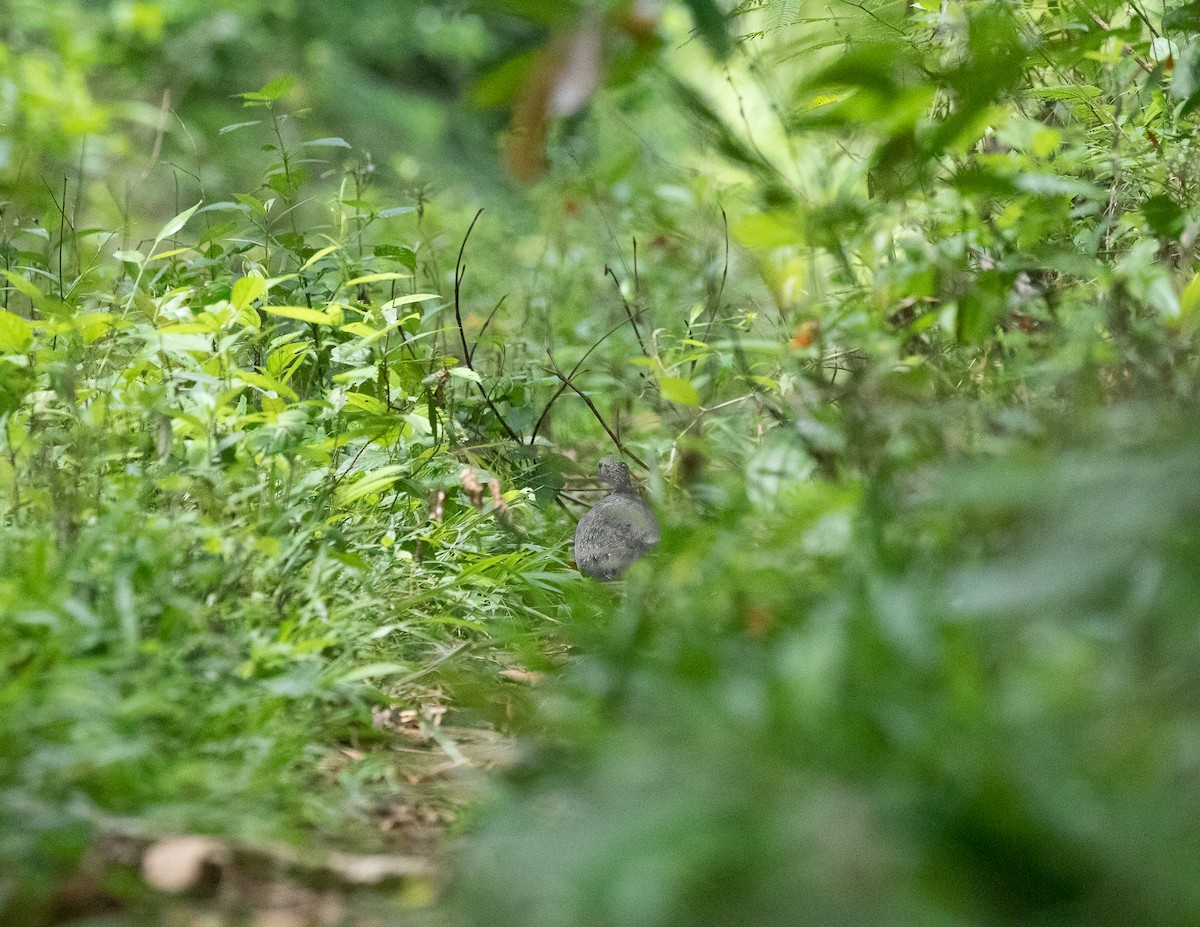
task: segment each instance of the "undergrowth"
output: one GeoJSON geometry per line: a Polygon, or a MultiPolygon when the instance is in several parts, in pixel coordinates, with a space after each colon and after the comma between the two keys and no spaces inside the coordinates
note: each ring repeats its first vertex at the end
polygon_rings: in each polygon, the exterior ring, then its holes
{"type": "MultiPolygon", "coordinates": [[[[258,156],[262,182],[248,193],[210,195],[205,164],[141,174],[166,221],[103,210],[82,176],[4,201],[0,237],[0,909],[12,924],[119,924],[250,919],[282,880],[338,899],[328,923],[383,924],[406,918],[495,925],[1188,924],[1200,917],[1197,720],[1200,472],[1194,140],[1200,29],[1197,11],[1109,5],[741,3],[732,11],[689,0],[658,24],[616,2],[605,18],[552,10],[428,14],[465,43],[492,14],[512,41],[473,77],[476,103],[511,111],[505,161],[535,192],[436,186],[316,128],[293,102],[314,88],[282,77],[240,97],[241,113],[204,143],[258,156]],[[593,462],[614,450],[629,460],[663,524],[661,547],[611,587],[581,578],[569,558],[572,521],[594,497],[593,462]],[[222,880],[171,904],[147,886],[146,847],[182,834],[216,839],[222,880]],[[551,113],[555,55],[605,48],[588,112],[551,113]]],[[[35,164],[52,164],[76,120],[42,86],[25,37],[8,35],[31,92],[9,101],[35,164]]],[[[67,70],[85,84],[91,58],[67,70]]]]}

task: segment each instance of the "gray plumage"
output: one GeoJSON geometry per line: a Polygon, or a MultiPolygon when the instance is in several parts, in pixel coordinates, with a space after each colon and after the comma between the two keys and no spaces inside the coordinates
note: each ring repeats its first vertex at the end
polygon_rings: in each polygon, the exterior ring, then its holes
{"type": "Polygon", "coordinates": [[[633,488],[628,467],[617,458],[605,457],[600,461],[597,472],[598,479],[614,490],[598,502],[578,523],[574,538],[575,560],[581,572],[598,579],[609,580],[618,578],[629,566],[656,546],[660,536],[658,521],[653,511],[633,488]]]}

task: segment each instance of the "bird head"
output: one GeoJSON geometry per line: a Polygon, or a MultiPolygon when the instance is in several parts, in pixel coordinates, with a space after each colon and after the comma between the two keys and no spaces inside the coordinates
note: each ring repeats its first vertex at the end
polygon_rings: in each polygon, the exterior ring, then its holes
{"type": "Polygon", "coordinates": [[[618,491],[631,491],[631,477],[629,467],[617,457],[607,456],[600,460],[597,469],[597,476],[600,481],[618,491]]]}

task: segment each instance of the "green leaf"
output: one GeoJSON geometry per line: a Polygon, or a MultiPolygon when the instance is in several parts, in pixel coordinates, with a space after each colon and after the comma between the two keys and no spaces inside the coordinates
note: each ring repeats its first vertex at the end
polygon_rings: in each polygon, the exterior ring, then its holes
{"type": "Polygon", "coordinates": [[[311,345],[305,341],[297,341],[280,346],[267,357],[266,372],[273,377],[283,382],[287,382],[295,373],[299,366],[308,355],[311,345]]]}
{"type": "Polygon", "coordinates": [[[212,334],[218,331],[219,327],[217,319],[210,314],[206,313],[196,321],[175,323],[164,325],[157,329],[160,335],[181,334],[212,334]]]}
{"type": "Polygon", "coordinates": [[[1200,304],[1200,272],[1185,286],[1179,298],[1181,315],[1187,317],[1194,313],[1200,304]]]}
{"type": "Polygon", "coordinates": [[[24,398],[33,388],[36,382],[33,372],[26,367],[17,365],[7,361],[0,361],[0,415],[9,414],[19,408],[24,398]]]}
{"type": "Polygon", "coordinates": [[[688,7],[697,31],[718,59],[724,59],[732,48],[725,15],[714,0],[684,0],[684,4],[688,7]]]}
{"type": "Polygon", "coordinates": [[[674,377],[660,377],[659,382],[660,391],[663,397],[669,401],[679,404],[694,407],[698,407],[700,398],[698,392],[691,382],[685,379],[674,377]]]}
{"type": "Polygon", "coordinates": [[[371,414],[384,414],[387,410],[387,405],[381,400],[375,397],[355,391],[346,392],[346,399],[347,405],[371,414]]]}
{"type": "Polygon", "coordinates": [[[284,318],[292,319],[318,325],[339,325],[341,321],[341,309],[332,303],[328,312],[300,306],[262,306],[263,310],[269,314],[284,318]]]}
{"type": "Polygon", "coordinates": [[[152,254],[147,260],[151,261],[164,260],[193,250],[191,247],[186,247],[177,248],[152,254]]]}
{"type": "MultiPolygon", "coordinates": [[[[412,319],[419,318],[418,314],[414,313],[407,316],[400,318],[381,328],[376,329],[362,322],[354,322],[341,326],[340,330],[360,337],[364,346],[370,344],[386,335],[391,331],[403,325],[412,319]]],[[[384,309],[388,308],[388,304],[384,304],[384,309]]]]}
{"type": "Polygon", "coordinates": [[[383,308],[386,309],[409,305],[413,303],[440,298],[439,294],[419,293],[397,298],[384,304],[383,308]]]}
{"type": "Polygon", "coordinates": [[[1162,20],[1162,26],[1165,31],[1190,32],[1200,32],[1200,0],[1192,0],[1192,2],[1180,5],[1164,13],[1162,20]]]}
{"type": "Polygon", "coordinates": [[[44,294],[34,283],[13,271],[5,270],[0,272],[6,278],[7,278],[14,288],[35,302],[43,298],[44,294]]]}
{"type": "Polygon", "coordinates": [[[234,374],[236,378],[266,394],[274,393],[276,397],[294,402],[298,399],[297,395],[290,387],[271,377],[254,371],[239,370],[234,374]]]}
{"type": "Polygon", "coordinates": [[[269,82],[260,89],[259,93],[266,98],[273,100],[280,98],[290,91],[296,82],[296,78],[291,75],[284,75],[269,82]]]}
{"type": "Polygon", "coordinates": [[[789,429],[772,429],[746,464],[746,489],[750,498],[760,505],[769,505],[785,492],[793,491],[795,486],[810,479],[815,469],[815,463],[804,448],[795,432],[789,429]]]}
{"type": "Polygon", "coordinates": [[[112,323],[113,315],[109,313],[92,312],[94,313],[82,313],[74,316],[73,321],[75,327],[79,332],[85,344],[89,344],[111,331],[113,327],[112,323]]]}
{"type": "Polygon", "coordinates": [[[508,58],[492,70],[482,76],[468,94],[468,98],[472,105],[481,108],[508,106],[517,97],[525,85],[533,69],[539,62],[539,48],[533,48],[508,58]]]}
{"type": "Polygon", "coordinates": [[[247,276],[239,279],[234,282],[231,293],[230,302],[238,311],[248,307],[266,291],[266,281],[256,276],[247,276]]]}
{"type": "Polygon", "coordinates": [[[0,310],[0,352],[7,353],[24,353],[32,343],[33,337],[33,330],[28,321],[8,311],[0,310]]]}
{"type": "Polygon", "coordinates": [[[333,382],[341,384],[356,386],[364,382],[373,381],[378,378],[378,365],[365,365],[341,372],[332,377],[333,382]]]}
{"type": "Polygon", "coordinates": [[[155,239],[155,245],[179,232],[202,204],[198,201],[195,205],[175,216],[167,223],[160,230],[155,239]]]}
{"type": "Polygon", "coordinates": [[[370,678],[383,678],[407,675],[413,672],[413,667],[404,664],[380,662],[365,665],[349,671],[337,678],[337,682],[342,683],[358,682],[370,678]]]}
{"type": "Polygon", "coordinates": [[[234,321],[250,329],[257,330],[261,330],[262,326],[262,320],[257,311],[252,306],[245,306],[236,311],[234,317],[234,321]]]}
{"type": "Polygon", "coordinates": [[[227,125],[219,128],[219,135],[227,134],[244,128],[256,126],[261,124],[261,120],[251,120],[227,125]]]}
{"type": "Polygon", "coordinates": [[[1184,232],[1186,216],[1183,209],[1170,197],[1164,194],[1150,196],[1143,204],[1142,212],[1154,233],[1160,237],[1171,240],[1177,240],[1184,232]]]}
{"type": "Polygon", "coordinates": [[[1007,294],[1008,282],[1004,274],[996,271],[984,271],[978,275],[969,289],[959,300],[955,318],[956,336],[962,344],[979,344],[992,333],[1007,308],[1007,294]]]}
{"type": "Polygon", "coordinates": [[[260,216],[267,216],[267,211],[266,204],[257,198],[248,194],[237,193],[233,196],[238,203],[248,208],[260,216]]]}
{"type": "Polygon", "coordinates": [[[800,221],[794,214],[776,212],[772,213],[754,212],[737,221],[733,229],[733,234],[738,241],[750,248],[763,249],[770,249],[789,246],[801,243],[804,237],[800,221]]]}
{"type": "Polygon", "coordinates": [[[389,465],[377,469],[368,473],[358,480],[340,488],[337,495],[341,504],[348,504],[366,496],[384,491],[394,483],[405,469],[404,465],[389,465]]]}
{"type": "Polygon", "coordinates": [[[250,92],[234,95],[252,102],[270,102],[279,99],[289,92],[296,83],[295,77],[291,75],[284,75],[267,83],[255,92],[250,92]]]}
{"type": "Polygon", "coordinates": [[[331,253],[339,249],[341,245],[331,245],[317,251],[306,260],[299,270],[303,271],[306,270],[331,253]]]}
{"type": "Polygon", "coordinates": [[[352,286],[394,280],[407,279],[411,276],[410,274],[395,272],[383,272],[369,274],[357,277],[347,281],[343,286],[352,286]]]}
{"type": "Polygon", "coordinates": [[[382,257],[398,261],[403,264],[411,271],[416,271],[416,256],[412,249],[405,247],[385,245],[376,245],[373,250],[376,257],[382,257]]]}

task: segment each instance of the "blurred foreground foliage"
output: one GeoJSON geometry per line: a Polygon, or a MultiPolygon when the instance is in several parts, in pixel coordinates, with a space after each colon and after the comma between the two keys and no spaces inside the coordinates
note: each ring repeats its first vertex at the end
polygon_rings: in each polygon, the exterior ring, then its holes
{"type": "Polygon", "coordinates": [[[1195,103],[1200,100],[1200,17],[1189,5],[810,2],[353,5],[158,2],[48,5],[9,0],[0,43],[3,310],[0,314],[0,907],[11,922],[153,923],[161,909],[126,860],[101,859],[105,834],[132,821],[150,835],[205,832],[239,844],[411,854],[430,850],[406,821],[417,807],[459,837],[446,904],[427,907],[440,879],[353,893],[339,918],[356,925],[412,916],[490,925],[1187,924],[1200,920],[1200,704],[1200,461],[1195,103]],[[586,471],[614,439],[641,461],[665,530],[662,547],[618,586],[602,589],[572,571],[566,537],[587,496],[586,471]],[[486,785],[456,774],[490,765],[466,751],[467,732],[491,729],[522,744],[516,767],[486,785]]]}
{"type": "Polygon", "coordinates": [[[1083,425],[1055,422],[1069,433],[1025,454],[955,465],[927,465],[852,484],[794,486],[768,508],[753,507],[741,482],[727,482],[702,531],[690,519],[675,522],[663,554],[670,566],[633,584],[621,607],[577,635],[581,657],[547,698],[548,736],[460,864],[461,890],[482,923],[522,924],[1187,923],[1200,906],[1195,880],[1199,818],[1186,798],[1198,781],[1196,685],[1200,656],[1196,625],[1200,436],[1192,414],[1132,404],[1083,425]]]}

